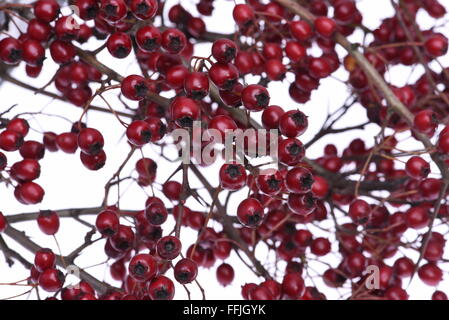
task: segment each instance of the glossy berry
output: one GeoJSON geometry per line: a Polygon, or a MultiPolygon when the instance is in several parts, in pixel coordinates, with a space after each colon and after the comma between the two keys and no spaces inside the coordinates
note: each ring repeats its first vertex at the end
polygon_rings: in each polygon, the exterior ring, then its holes
{"type": "Polygon", "coordinates": [[[290,193],[288,197],[288,205],[291,210],[296,214],[303,216],[306,216],[310,214],[315,210],[316,206],[316,199],[311,193],[301,194],[290,193]]]}
{"type": "Polygon", "coordinates": [[[158,255],[162,258],[168,260],[172,260],[174,259],[180,254],[182,247],[181,243],[179,239],[173,236],[166,236],[158,240],[156,248],[158,255]]]}
{"type": "Polygon", "coordinates": [[[145,121],[141,120],[136,120],[131,123],[128,127],[126,131],[126,134],[129,142],[134,145],[134,146],[141,147],[151,141],[152,136],[152,132],[150,124],[145,121]]]}
{"type": "Polygon", "coordinates": [[[425,207],[421,206],[416,206],[411,208],[406,211],[406,221],[408,225],[412,228],[416,229],[420,229],[425,227],[428,225],[429,219],[429,215],[428,211],[425,207]]]}
{"type": "Polygon", "coordinates": [[[209,94],[209,80],[206,73],[200,72],[193,72],[188,74],[185,78],[184,85],[184,89],[188,97],[189,97],[195,100],[200,100],[209,94]]]}
{"type": "Polygon", "coordinates": [[[256,181],[259,189],[262,193],[269,195],[274,195],[280,193],[283,189],[284,185],[283,176],[279,171],[267,170],[267,172],[260,173],[257,177],[256,181]]]}
{"type": "Polygon", "coordinates": [[[17,162],[11,167],[10,174],[13,179],[20,182],[27,182],[32,181],[40,177],[41,170],[40,166],[37,160],[29,159],[24,159],[24,160],[17,162]]]}
{"type": "Polygon", "coordinates": [[[55,255],[51,249],[43,248],[45,249],[41,249],[36,252],[34,261],[34,265],[39,272],[42,272],[47,269],[53,268],[55,265],[56,260],[56,256],[55,255]]]}
{"type": "Polygon", "coordinates": [[[167,181],[163,186],[163,192],[166,197],[171,200],[176,201],[174,200],[179,200],[180,195],[182,186],[179,182],[175,181],[167,181]]]}
{"type": "Polygon", "coordinates": [[[251,111],[261,111],[269,105],[270,100],[270,96],[267,89],[260,85],[249,85],[243,89],[242,94],[242,101],[245,108],[251,111]]]}
{"type": "Polygon", "coordinates": [[[331,37],[335,32],[337,28],[337,26],[336,22],[332,19],[325,17],[319,17],[315,19],[314,24],[315,28],[319,35],[320,35],[327,38],[331,37]]]}
{"type": "Polygon", "coordinates": [[[18,150],[23,144],[23,135],[15,131],[11,130],[5,130],[0,133],[0,149],[10,152],[18,150]]]}
{"type": "Polygon", "coordinates": [[[127,12],[127,8],[126,4],[124,0],[102,0],[100,10],[106,20],[112,22],[117,22],[125,18],[127,12]]]}
{"type": "Polygon", "coordinates": [[[102,134],[98,130],[91,128],[84,128],[79,132],[77,141],[78,145],[82,152],[92,155],[96,155],[102,151],[104,144],[104,140],[102,134]]]}
{"type": "Polygon", "coordinates": [[[75,47],[69,42],[64,41],[60,40],[54,40],[50,45],[50,52],[51,56],[55,63],[64,64],[71,62],[75,56],[76,52],[75,47]]]}
{"type": "Polygon", "coordinates": [[[56,138],[56,143],[58,148],[64,152],[70,154],[75,153],[78,147],[78,139],[76,134],[75,133],[67,132],[69,133],[65,133],[59,134],[56,138]]]}
{"type": "Polygon", "coordinates": [[[86,21],[93,19],[96,17],[99,11],[99,5],[97,1],[93,0],[76,0],[75,3],[79,10],[79,17],[86,21]]]}
{"type": "Polygon", "coordinates": [[[128,270],[130,275],[137,281],[142,282],[152,279],[156,275],[157,271],[157,265],[156,261],[152,255],[146,254],[138,254],[132,258],[129,264],[128,270]]]}
{"type": "Polygon", "coordinates": [[[54,211],[50,211],[46,210],[48,211],[41,211],[38,216],[37,218],[37,222],[40,229],[44,234],[49,235],[53,235],[57,233],[60,225],[59,218],[58,214],[54,211]]]}
{"type": "Polygon", "coordinates": [[[430,133],[434,132],[434,131],[438,125],[438,121],[436,117],[436,114],[431,110],[423,110],[421,111],[415,115],[414,122],[414,128],[420,132],[425,133],[430,133]]]}
{"type": "Polygon", "coordinates": [[[56,19],[56,18],[59,13],[60,7],[56,0],[39,0],[34,3],[33,10],[36,17],[38,19],[43,22],[49,23],[50,22],[56,19]]]}
{"type": "Polygon", "coordinates": [[[156,52],[161,45],[161,34],[159,29],[153,26],[145,26],[137,30],[136,35],[136,42],[140,49],[146,52],[156,52]]]}
{"type": "Polygon", "coordinates": [[[220,185],[224,189],[232,191],[236,191],[242,188],[246,185],[247,176],[245,168],[242,165],[234,163],[236,164],[224,164],[221,168],[219,174],[220,185]]]}
{"type": "Polygon", "coordinates": [[[144,99],[147,94],[149,90],[148,86],[144,78],[138,75],[130,75],[123,80],[121,86],[121,91],[123,95],[127,98],[131,100],[139,101],[144,99]]]}
{"type": "Polygon", "coordinates": [[[7,64],[13,65],[19,63],[22,58],[22,44],[16,39],[11,37],[7,37],[0,40],[0,60],[3,62],[7,64]]]}
{"type": "Polygon", "coordinates": [[[132,43],[131,39],[129,35],[123,32],[115,32],[108,38],[107,43],[107,48],[109,52],[113,57],[121,59],[126,58],[130,53],[132,49],[132,43]]]}
{"type": "Polygon", "coordinates": [[[233,17],[236,23],[241,27],[246,27],[250,25],[254,20],[255,19],[255,15],[254,11],[249,5],[243,4],[239,4],[234,7],[233,12],[233,17]]]}
{"type": "Polygon", "coordinates": [[[219,39],[214,42],[212,48],[212,54],[215,59],[220,63],[228,63],[232,62],[235,58],[237,54],[238,50],[236,44],[232,41],[228,39],[219,39]]]}
{"type": "Polygon", "coordinates": [[[236,67],[231,64],[216,63],[212,65],[209,71],[209,76],[212,81],[219,89],[226,90],[231,90],[235,87],[238,82],[239,73],[236,67]]]}
{"type": "Polygon", "coordinates": [[[17,200],[23,204],[28,205],[34,205],[39,203],[43,200],[45,193],[44,189],[38,184],[33,182],[26,182],[18,185],[15,189],[14,194],[17,200]]]}
{"type": "Polygon", "coordinates": [[[292,138],[287,138],[279,142],[278,149],[278,154],[280,162],[289,165],[295,165],[302,161],[305,155],[305,150],[303,144],[299,140],[292,138]]]}
{"type": "Polygon", "coordinates": [[[305,286],[304,281],[299,273],[289,273],[284,276],[282,283],[282,291],[288,296],[293,299],[296,299],[303,295],[303,294],[305,290],[305,286]]]}
{"type": "Polygon", "coordinates": [[[282,115],[279,121],[279,128],[281,133],[286,136],[290,138],[295,138],[303,134],[307,130],[308,124],[308,120],[306,115],[302,112],[298,110],[291,110],[282,115]]]}
{"type": "Polygon", "coordinates": [[[174,276],[176,280],[177,281],[182,284],[186,284],[190,283],[196,279],[198,271],[198,269],[197,265],[193,260],[184,258],[178,261],[174,267],[174,276]]]}
{"type": "Polygon", "coordinates": [[[129,5],[131,10],[136,17],[142,20],[147,20],[153,18],[157,12],[158,8],[158,1],[156,0],[131,0],[129,5]]]}
{"type": "Polygon", "coordinates": [[[362,224],[366,223],[372,210],[369,204],[365,201],[361,199],[357,199],[351,203],[348,213],[354,223],[361,224],[362,224]]]}
{"type": "Polygon", "coordinates": [[[102,235],[106,237],[110,237],[114,235],[118,232],[119,226],[120,225],[118,216],[115,212],[108,210],[106,210],[99,213],[96,219],[96,223],[95,224],[97,229],[102,235]]]}
{"type": "Polygon", "coordinates": [[[134,244],[135,239],[135,235],[132,229],[128,226],[120,225],[116,234],[110,238],[110,243],[113,249],[117,251],[122,252],[126,251],[131,248],[134,244]]]}
{"type": "Polygon", "coordinates": [[[4,231],[5,231],[5,228],[6,230],[8,224],[6,219],[2,212],[0,212],[0,233],[4,231]]]}
{"type": "Polygon", "coordinates": [[[167,127],[159,118],[155,117],[146,117],[144,121],[148,123],[150,125],[151,137],[151,142],[156,142],[162,139],[166,133],[167,131],[167,127]]]}
{"type": "Polygon", "coordinates": [[[50,268],[45,270],[40,274],[39,279],[39,286],[44,290],[48,292],[55,292],[61,289],[63,285],[65,278],[61,271],[58,270],[53,268],[50,268]]]}
{"type": "Polygon", "coordinates": [[[309,39],[312,35],[312,29],[310,25],[306,21],[300,20],[302,21],[295,21],[290,23],[289,28],[290,26],[290,31],[293,37],[300,41],[305,41],[309,39]]]}
{"type": "Polygon", "coordinates": [[[176,97],[172,102],[170,106],[170,111],[172,120],[175,121],[178,126],[183,127],[191,128],[193,125],[193,121],[198,120],[200,116],[200,108],[196,101],[189,98],[183,97],[176,97]]]}
{"type": "Polygon", "coordinates": [[[428,263],[426,264],[421,266],[418,270],[418,275],[421,280],[426,284],[430,286],[436,286],[439,284],[443,277],[443,273],[442,271],[436,264],[432,263],[428,263]]]}
{"type": "Polygon", "coordinates": [[[84,166],[86,168],[89,170],[96,171],[101,169],[105,166],[107,158],[106,154],[104,150],[101,150],[100,152],[94,155],[92,155],[82,152],[80,154],[80,158],[81,162],[84,166]]]}
{"type": "Polygon", "coordinates": [[[171,28],[164,31],[161,36],[161,44],[164,49],[168,52],[172,54],[177,54],[183,50],[186,47],[187,39],[184,33],[178,29],[171,28]]]}
{"type": "Polygon", "coordinates": [[[406,163],[405,170],[408,176],[414,179],[418,179],[418,180],[426,178],[430,172],[430,164],[426,161],[420,157],[416,156],[412,156],[406,163]]]}
{"type": "Polygon", "coordinates": [[[161,275],[162,276],[158,276],[151,281],[148,286],[148,291],[149,295],[152,300],[172,300],[174,296],[175,292],[175,288],[173,283],[172,280],[166,277],[161,275]]]}
{"type": "Polygon", "coordinates": [[[308,169],[301,167],[295,167],[288,171],[285,180],[285,184],[288,190],[291,192],[299,194],[304,194],[310,192],[313,184],[314,183],[314,179],[311,173],[308,169]]]}
{"type": "Polygon", "coordinates": [[[221,285],[225,287],[231,284],[234,278],[234,270],[232,266],[226,263],[222,263],[217,269],[216,272],[216,276],[218,281],[221,285]]]}
{"type": "Polygon", "coordinates": [[[312,253],[318,256],[323,256],[329,253],[331,249],[331,244],[329,240],[325,238],[320,237],[313,240],[310,247],[312,253]]]}
{"type": "Polygon", "coordinates": [[[146,207],[145,212],[145,216],[149,223],[152,225],[158,226],[162,224],[167,220],[168,214],[167,210],[163,203],[154,203],[146,207]]]}
{"type": "Polygon", "coordinates": [[[435,57],[439,57],[447,53],[448,49],[448,41],[446,37],[440,34],[437,34],[430,37],[425,41],[424,46],[425,49],[427,53],[431,56],[435,57]]]}
{"type": "Polygon", "coordinates": [[[73,17],[69,16],[63,16],[56,21],[54,29],[56,35],[58,39],[66,41],[69,41],[77,39],[79,32],[80,28],[79,27],[73,19],[73,17]]]}
{"type": "Polygon", "coordinates": [[[44,48],[39,41],[31,39],[30,39],[23,42],[22,47],[22,58],[28,65],[35,66],[40,66],[42,65],[45,58],[45,50],[44,48]]]}
{"type": "Polygon", "coordinates": [[[237,216],[241,224],[247,227],[252,228],[256,228],[261,225],[265,216],[263,207],[261,203],[257,199],[253,198],[249,198],[242,201],[239,205],[237,209],[237,216]]]}

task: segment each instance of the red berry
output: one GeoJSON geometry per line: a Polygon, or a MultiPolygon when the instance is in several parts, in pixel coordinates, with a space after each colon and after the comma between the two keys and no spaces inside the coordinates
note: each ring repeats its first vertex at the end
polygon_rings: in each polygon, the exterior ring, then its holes
{"type": "Polygon", "coordinates": [[[0,213],[0,233],[4,231],[7,228],[8,224],[8,223],[5,217],[1,211],[0,213]]]}
{"type": "Polygon", "coordinates": [[[23,135],[15,131],[11,130],[4,130],[4,131],[0,133],[0,149],[10,152],[18,150],[23,144],[23,135]]]}
{"type": "Polygon", "coordinates": [[[176,97],[172,102],[170,106],[170,111],[172,120],[175,121],[178,126],[190,128],[193,127],[193,122],[199,119],[200,115],[200,108],[197,103],[197,102],[189,98],[183,97],[176,97]]]}
{"type": "Polygon", "coordinates": [[[34,261],[34,265],[39,272],[42,272],[47,269],[54,268],[56,260],[56,257],[52,250],[44,248],[45,249],[41,249],[36,252],[34,261]]]}
{"type": "Polygon", "coordinates": [[[79,147],[84,153],[92,155],[96,155],[102,151],[104,144],[104,140],[102,134],[98,130],[91,128],[84,128],[79,132],[77,141],[79,147]]]}
{"type": "Polygon", "coordinates": [[[306,130],[308,126],[308,120],[306,115],[302,112],[298,110],[291,110],[282,115],[279,122],[279,128],[281,133],[286,136],[290,138],[294,138],[299,136],[303,134],[306,130]]]}
{"type": "Polygon", "coordinates": [[[312,34],[312,29],[310,25],[306,21],[300,20],[302,21],[294,21],[289,24],[290,28],[290,31],[294,38],[295,38],[300,41],[305,41],[311,38],[312,34]]]}
{"type": "Polygon", "coordinates": [[[286,176],[285,181],[286,186],[289,191],[294,193],[303,194],[310,192],[312,186],[314,182],[314,179],[311,173],[308,169],[301,167],[296,167],[290,170],[289,170],[286,176]]]}
{"type": "Polygon", "coordinates": [[[139,101],[144,99],[147,94],[149,90],[148,86],[146,82],[145,78],[138,75],[130,75],[123,80],[121,86],[121,91],[123,95],[127,98],[131,100],[139,101]]]}
{"type": "Polygon", "coordinates": [[[121,59],[126,58],[130,53],[132,49],[132,43],[131,39],[129,35],[123,32],[115,32],[108,38],[107,43],[107,48],[109,52],[113,57],[121,59]]]}
{"type": "Polygon", "coordinates": [[[319,17],[315,19],[314,24],[315,28],[320,35],[327,38],[331,37],[335,32],[337,28],[337,26],[336,22],[332,19],[325,17],[319,17]]]}
{"type": "Polygon", "coordinates": [[[323,256],[329,253],[331,249],[331,244],[329,240],[325,238],[317,238],[313,240],[311,244],[311,252],[316,255],[319,256],[323,256]]]}
{"type": "Polygon", "coordinates": [[[369,204],[365,201],[361,199],[357,199],[351,203],[348,213],[354,223],[361,224],[367,223],[370,213],[372,210],[369,204]]]}
{"type": "Polygon", "coordinates": [[[428,263],[426,264],[421,266],[418,270],[418,275],[421,280],[426,284],[430,286],[436,286],[439,284],[443,277],[443,273],[442,271],[436,264],[432,263],[428,263]]]}
{"type": "Polygon", "coordinates": [[[53,268],[50,268],[45,270],[40,274],[39,279],[39,286],[44,290],[50,292],[55,292],[61,289],[63,285],[64,281],[64,276],[61,271],[58,270],[53,268]]]}
{"type": "Polygon", "coordinates": [[[260,85],[249,85],[243,89],[242,94],[242,101],[245,108],[251,111],[260,111],[266,108],[269,104],[270,100],[270,96],[267,89],[260,85]]]}
{"type": "Polygon", "coordinates": [[[219,89],[231,91],[237,84],[238,82],[239,73],[237,69],[234,65],[230,64],[214,63],[209,71],[209,76],[212,81],[219,89]]]}
{"type": "Polygon", "coordinates": [[[41,20],[40,21],[48,23],[54,20],[55,20],[59,13],[60,7],[56,0],[39,0],[34,3],[34,8],[33,6],[34,13],[37,19],[41,20]]]}
{"type": "Polygon", "coordinates": [[[172,54],[177,54],[179,53],[186,47],[187,39],[184,33],[178,29],[171,28],[164,31],[161,36],[161,44],[163,48],[167,51],[172,54]]]}
{"type": "Polygon", "coordinates": [[[156,14],[158,10],[158,1],[156,0],[131,0],[129,6],[134,15],[138,18],[142,20],[147,20],[153,18],[156,14]]]}
{"type": "Polygon", "coordinates": [[[56,141],[57,147],[64,152],[67,153],[71,154],[75,153],[78,147],[78,142],[77,135],[74,133],[69,132],[67,133],[63,133],[57,136],[56,141]]]}
{"type": "Polygon", "coordinates": [[[195,100],[200,100],[207,96],[209,92],[209,80],[206,73],[200,72],[193,72],[188,74],[185,78],[184,85],[184,89],[188,97],[189,97],[195,100]]]}
{"type": "Polygon", "coordinates": [[[305,286],[304,281],[299,273],[289,273],[284,276],[282,284],[282,291],[288,296],[293,299],[296,299],[302,296],[305,290],[305,286]]]}
{"type": "Polygon", "coordinates": [[[296,214],[303,216],[306,216],[310,214],[315,210],[316,206],[316,199],[311,193],[301,194],[290,193],[288,197],[288,205],[291,210],[296,214]]]}
{"type": "Polygon", "coordinates": [[[225,287],[231,284],[234,278],[234,270],[232,266],[228,264],[224,263],[217,268],[216,272],[216,276],[218,281],[221,285],[225,287]]]}
{"type": "Polygon", "coordinates": [[[119,226],[120,225],[118,216],[115,212],[108,210],[106,210],[99,213],[96,219],[96,227],[97,229],[103,236],[110,237],[114,235],[118,232],[119,226]]]}
{"type": "Polygon", "coordinates": [[[292,138],[287,138],[279,142],[278,149],[278,154],[280,162],[290,166],[296,165],[301,162],[305,155],[305,150],[303,144],[299,140],[292,138]]]}
{"type": "Polygon", "coordinates": [[[446,37],[441,34],[435,34],[427,39],[424,44],[424,47],[426,51],[430,56],[434,57],[438,57],[442,56],[447,53],[448,49],[448,41],[446,37]]]}
{"type": "Polygon", "coordinates": [[[418,179],[418,180],[426,178],[430,172],[430,167],[429,163],[420,157],[416,156],[412,156],[406,163],[405,170],[408,176],[414,179],[418,179]]]}
{"type": "Polygon", "coordinates": [[[237,46],[236,45],[233,41],[226,39],[219,39],[214,42],[212,48],[212,54],[215,59],[220,63],[228,63],[232,62],[235,58],[238,52],[237,46]]]}
{"type": "Polygon", "coordinates": [[[161,44],[161,34],[158,28],[151,26],[144,26],[136,31],[136,40],[137,44],[142,51],[149,52],[154,52],[158,50],[161,44]]]}
{"type": "Polygon", "coordinates": [[[53,235],[57,233],[60,225],[59,218],[58,214],[54,211],[50,211],[46,210],[48,211],[41,211],[38,216],[37,221],[39,227],[41,231],[47,235],[53,235]]]}
{"type": "Polygon", "coordinates": [[[0,60],[5,63],[7,64],[14,65],[18,63],[22,58],[22,45],[17,39],[10,37],[8,37],[1,40],[0,41],[0,60]]]}
{"type": "Polygon", "coordinates": [[[166,236],[158,240],[156,247],[158,255],[162,258],[168,260],[172,260],[176,258],[181,252],[182,247],[181,243],[179,239],[173,236],[166,236]]]}
{"type": "Polygon", "coordinates": [[[236,23],[241,27],[246,27],[252,23],[255,18],[255,14],[253,9],[248,5],[244,4],[239,4],[234,7],[233,12],[233,17],[236,23]]]}
{"type": "Polygon", "coordinates": [[[182,284],[187,284],[195,280],[197,276],[198,270],[197,264],[193,261],[194,260],[184,258],[180,260],[179,260],[174,267],[174,276],[177,281],[182,284]]]}
{"type": "Polygon", "coordinates": [[[170,279],[166,277],[161,275],[162,276],[158,276],[151,281],[148,286],[148,291],[149,295],[152,300],[172,300],[174,296],[175,292],[175,288],[173,283],[170,279]]]}
{"type": "Polygon", "coordinates": [[[141,120],[134,120],[128,127],[126,131],[126,134],[129,142],[135,146],[140,147],[141,147],[151,141],[152,136],[152,132],[150,124],[145,121],[141,120]]]}
{"type": "Polygon", "coordinates": [[[224,189],[232,191],[236,191],[242,188],[246,185],[247,177],[246,170],[242,165],[234,163],[235,164],[224,164],[221,168],[219,174],[220,185],[224,189]]]}
{"type": "Polygon", "coordinates": [[[261,203],[257,199],[253,198],[249,198],[242,201],[239,205],[237,211],[237,216],[241,224],[247,227],[252,228],[256,228],[262,224],[265,215],[264,213],[264,209],[261,203]]]}

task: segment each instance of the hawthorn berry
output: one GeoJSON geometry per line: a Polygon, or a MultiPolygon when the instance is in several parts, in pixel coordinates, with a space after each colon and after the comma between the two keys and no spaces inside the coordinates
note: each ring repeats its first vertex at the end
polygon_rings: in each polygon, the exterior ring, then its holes
{"type": "Polygon", "coordinates": [[[262,223],[265,217],[264,208],[258,200],[254,198],[249,198],[242,201],[239,205],[237,209],[237,216],[241,224],[247,227],[251,228],[255,228],[259,227],[262,223]]]}

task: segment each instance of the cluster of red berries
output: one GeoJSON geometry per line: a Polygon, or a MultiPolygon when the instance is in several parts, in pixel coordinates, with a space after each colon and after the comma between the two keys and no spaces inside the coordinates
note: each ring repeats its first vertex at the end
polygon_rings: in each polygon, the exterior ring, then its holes
{"type": "MultiPolygon", "coordinates": [[[[422,251],[425,264],[420,265],[402,254],[403,234],[410,230],[422,231],[433,220],[432,211],[444,185],[443,179],[431,176],[431,162],[418,152],[409,155],[403,169],[398,167],[396,133],[383,137],[370,149],[362,139],[351,140],[341,154],[334,144],[325,145],[322,158],[305,159],[306,147],[299,138],[308,129],[309,118],[299,109],[287,111],[271,102],[269,83],[290,79],[288,93],[295,103],[307,103],[322,81],[342,66],[348,71],[351,92],[366,110],[370,121],[397,132],[409,130],[413,137],[424,135],[436,140],[436,149],[429,151],[442,157],[449,166],[449,125],[440,131],[447,112],[448,68],[439,73],[429,69],[414,83],[400,88],[391,86],[391,90],[413,115],[412,127],[383,101],[383,94],[352,55],[340,58],[336,50],[337,37],[351,36],[358,28],[373,35],[371,43],[353,45],[354,50],[363,46],[363,56],[383,78],[393,65],[414,66],[419,63],[427,64],[448,53],[448,39],[434,30],[420,30],[414,20],[421,9],[434,18],[442,18],[447,11],[437,0],[404,0],[393,17],[385,19],[377,29],[370,31],[363,26],[362,16],[354,0],[312,0],[304,4],[313,21],[298,18],[279,1],[248,0],[243,4],[235,4],[232,14],[236,27],[236,34],[218,36],[207,32],[203,17],[212,15],[217,0],[200,0],[197,4],[198,18],[178,3],[167,9],[163,0],[74,0],[82,25],[71,16],[62,16],[57,0],[38,0],[33,5],[34,18],[28,21],[26,32],[17,37],[7,36],[0,39],[0,61],[11,67],[24,61],[28,77],[39,77],[48,54],[59,67],[51,81],[63,99],[88,111],[92,101],[101,90],[119,89],[133,113],[129,124],[120,121],[129,144],[133,149],[166,142],[166,135],[179,127],[198,135],[194,122],[201,121],[200,132],[217,129],[223,139],[228,131],[252,128],[251,115],[260,112],[262,128],[279,132],[277,151],[280,168],[266,170],[236,160],[223,164],[218,172],[219,190],[231,193],[247,188],[249,196],[239,202],[229,230],[217,231],[207,224],[216,207],[208,213],[190,209],[185,201],[194,194],[186,191],[186,185],[171,179],[162,184],[161,197],[149,196],[142,211],[132,213],[109,205],[96,216],[95,227],[105,241],[104,252],[111,261],[110,274],[122,288],[99,293],[86,280],[73,287],[64,287],[65,276],[56,266],[58,257],[49,249],[37,250],[29,281],[49,292],[58,292],[63,300],[124,299],[171,300],[175,295],[175,282],[184,285],[195,282],[199,267],[211,268],[220,260],[216,273],[218,282],[226,287],[234,281],[235,271],[229,259],[232,249],[239,250],[239,244],[254,248],[265,243],[285,265],[283,276],[241,286],[244,299],[288,299],[319,300],[327,298],[316,286],[306,286],[305,268],[308,257],[316,259],[335,253],[340,257],[338,266],[330,266],[320,275],[328,288],[341,288],[350,281],[356,292],[367,282],[367,266],[376,266],[379,271],[379,287],[369,292],[369,298],[390,299],[409,299],[402,280],[416,273],[425,284],[436,287],[443,278],[442,262],[446,244],[444,234],[430,230],[412,244],[422,251]],[[79,47],[94,38],[104,42],[104,47],[114,59],[134,58],[143,72],[122,77],[96,60],[95,51],[85,52],[79,47]],[[171,219],[198,232],[198,241],[188,246],[183,245],[178,234],[164,235],[164,225],[171,219]],[[334,237],[326,238],[313,233],[307,227],[331,219],[336,223],[334,237]],[[212,41],[209,57],[194,57],[195,44],[201,41],[212,41]],[[371,191],[386,191],[390,197],[369,201],[359,189],[366,186],[371,191]],[[171,27],[153,23],[164,15],[166,7],[171,27]],[[363,180],[346,183],[346,177],[362,172],[363,180]],[[337,224],[334,211],[336,207],[343,213],[344,223],[337,224]],[[249,74],[260,78],[259,83],[248,83],[249,74]],[[311,54],[317,46],[321,51],[320,55],[311,54]],[[389,181],[388,188],[375,189],[389,181]],[[166,275],[172,269],[174,281],[166,275]],[[391,266],[384,260],[395,259],[391,266]]],[[[82,164],[89,170],[100,170],[106,163],[103,134],[79,120],[68,131],[60,134],[44,131],[42,143],[25,139],[30,129],[27,120],[17,117],[12,119],[1,119],[0,149],[6,152],[19,152],[23,159],[9,166],[6,154],[0,151],[0,172],[14,184],[16,200],[27,205],[41,203],[45,190],[34,182],[40,175],[40,163],[46,152],[79,153],[82,164]]],[[[140,187],[154,186],[159,166],[153,159],[143,157],[134,164],[140,187]]],[[[55,235],[59,229],[59,217],[55,211],[41,211],[37,218],[38,227],[45,235],[55,235]]],[[[435,218],[446,221],[449,216],[449,205],[442,204],[435,218]]],[[[0,213],[0,233],[7,229],[7,217],[0,213]]],[[[192,148],[205,150],[214,143],[212,139],[192,148]]],[[[447,299],[446,293],[436,290],[432,299],[447,299]]]]}

